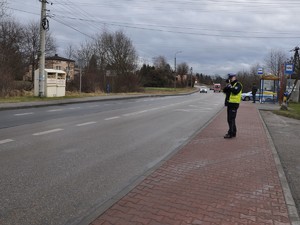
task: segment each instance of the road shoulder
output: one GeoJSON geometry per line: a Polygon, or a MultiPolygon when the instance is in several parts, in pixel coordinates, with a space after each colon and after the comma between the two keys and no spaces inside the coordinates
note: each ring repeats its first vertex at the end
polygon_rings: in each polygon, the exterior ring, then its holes
{"type": "Polygon", "coordinates": [[[299,217],[300,201],[300,172],[299,168],[300,162],[300,152],[298,151],[299,145],[300,134],[299,129],[300,121],[276,115],[272,111],[264,110],[260,110],[260,115],[264,123],[265,128],[273,154],[286,201],[289,213],[290,218],[293,225],[299,225],[300,223],[299,217]]]}

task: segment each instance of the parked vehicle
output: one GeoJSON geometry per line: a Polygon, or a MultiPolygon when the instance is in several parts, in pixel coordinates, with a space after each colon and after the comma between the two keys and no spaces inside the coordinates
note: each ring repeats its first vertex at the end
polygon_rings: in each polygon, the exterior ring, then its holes
{"type": "Polygon", "coordinates": [[[213,87],[214,89],[213,88],[214,92],[221,92],[222,91],[221,88],[221,84],[217,83],[215,83],[213,87]]]}
{"type": "MultiPolygon", "coordinates": [[[[262,98],[262,102],[265,102],[272,101],[276,100],[277,96],[278,95],[274,92],[268,91],[264,91],[262,95],[259,91],[256,94],[256,101],[259,101],[261,97],[262,98]]],[[[248,101],[253,100],[252,92],[250,91],[251,92],[242,93],[241,100],[244,101],[248,101]]]]}

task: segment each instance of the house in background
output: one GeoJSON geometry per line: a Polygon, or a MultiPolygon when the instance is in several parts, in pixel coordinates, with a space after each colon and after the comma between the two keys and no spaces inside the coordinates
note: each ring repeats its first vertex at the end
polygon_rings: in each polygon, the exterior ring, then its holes
{"type": "Polygon", "coordinates": [[[66,77],[67,81],[72,80],[74,79],[75,69],[75,61],[70,59],[65,58],[58,56],[58,54],[53,55],[55,56],[47,57],[45,59],[45,68],[47,69],[51,69],[62,70],[66,72],[66,77]]]}
{"type": "MultiPolygon", "coordinates": [[[[75,69],[75,61],[73,60],[58,56],[58,54],[53,55],[55,56],[46,57],[45,60],[45,69],[51,69],[62,70],[66,72],[66,80],[69,81],[74,79],[75,69]]],[[[32,67],[31,65],[28,69],[28,71],[25,75],[23,79],[24,80],[32,81],[32,77],[33,71],[32,72],[32,67]]]]}

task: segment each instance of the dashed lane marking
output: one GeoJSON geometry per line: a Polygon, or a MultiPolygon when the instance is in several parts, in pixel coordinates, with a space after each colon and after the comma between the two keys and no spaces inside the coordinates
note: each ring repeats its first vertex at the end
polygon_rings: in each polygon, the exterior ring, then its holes
{"type": "Polygon", "coordinates": [[[9,139],[3,139],[5,140],[0,140],[0,144],[5,144],[6,143],[13,142],[15,140],[9,139]]]}
{"type": "Polygon", "coordinates": [[[84,126],[94,124],[98,122],[92,121],[91,122],[81,123],[83,124],[78,124],[75,126],[84,126]]]}
{"type": "Polygon", "coordinates": [[[29,113],[24,113],[14,114],[14,116],[23,116],[35,114],[32,112],[27,112],[29,113]]]}
{"type": "Polygon", "coordinates": [[[82,107],[70,107],[72,108],[67,108],[70,110],[80,109],[82,107]]]}
{"type": "Polygon", "coordinates": [[[121,118],[119,117],[121,116],[114,116],[116,117],[112,117],[104,119],[106,121],[117,119],[121,118]]]}
{"type": "Polygon", "coordinates": [[[52,112],[63,111],[63,109],[55,109],[51,110],[46,111],[48,112],[52,112]]]}
{"type": "Polygon", "coordinates": [[[38,136],[47,134],[57,132],[64,130],[60,128],[56,129],[40,132],[32,134],[35,136],[38,136]]]}

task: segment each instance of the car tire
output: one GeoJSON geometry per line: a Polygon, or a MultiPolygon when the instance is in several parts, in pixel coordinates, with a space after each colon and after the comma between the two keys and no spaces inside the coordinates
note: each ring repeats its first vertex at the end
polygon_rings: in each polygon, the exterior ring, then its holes
{"type": "Polygon", "coordinates": [[[251,98],[247,96],[243,99],[246,101],[249,101],[250,99],[251,98]]]}

